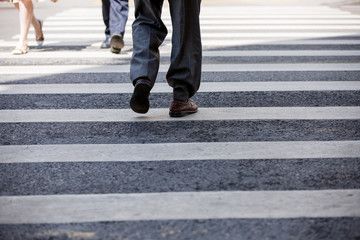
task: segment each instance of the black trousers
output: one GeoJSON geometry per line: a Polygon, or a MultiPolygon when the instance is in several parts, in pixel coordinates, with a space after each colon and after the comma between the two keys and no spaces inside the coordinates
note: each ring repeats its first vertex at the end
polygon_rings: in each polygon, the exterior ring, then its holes
{"type": "MultiPolygon", "coordinates": [[[[181,100],[185,100],[193,96],[199,90],[201,75],[202,49],[199,19],[201,0],[169,0],[169,4],[173,30],[172,37],[171,63],[166,77],[169,84],[174,90],[174,99],[181,100]]],[[[164,0],[135,0],[135,20],[132,26],[133,30],[133,53],[130,70],[130,77],[134,84],[137,79],[142,78],[147,78],[154,85],[158,73],[160,61],[159,47],[163,42],[168,32],[166,27],[161,19],[162,6],[164,0]]]]}

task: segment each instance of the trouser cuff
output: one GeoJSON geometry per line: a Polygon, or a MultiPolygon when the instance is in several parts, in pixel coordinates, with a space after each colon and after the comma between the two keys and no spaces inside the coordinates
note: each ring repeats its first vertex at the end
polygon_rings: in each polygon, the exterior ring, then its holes
{"type": "Polygon", "coordinates": [[[179,87],[175,88],[174,88],[173,92],[173,96],[174,100],[182,101],[186,101],[185,102],[189,99],[189,93],[187,89],[179,87]]]}

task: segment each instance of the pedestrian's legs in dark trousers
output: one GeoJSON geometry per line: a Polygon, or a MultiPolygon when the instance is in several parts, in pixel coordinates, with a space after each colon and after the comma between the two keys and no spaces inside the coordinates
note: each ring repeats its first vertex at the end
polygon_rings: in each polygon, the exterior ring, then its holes
{"type": "Polygon", "coordinates": [[[125,31],[126,24],[128,17],[129,6],[128,5],[128,0],[102,0],[102,6],[103,20],[106,27],[105,32],[106,38],[104,42],[102,43],[101,48],[111,48],[112,53],[120,53],[120,52],[124,45],[123,39],[125,31]]]}
{"type": "Polygon", "coordinates": [[[101,48],[109,48],[110,46],[110,36],[111,38],[110,31],[110,27],[109,23],[110,17],[110,0],[102,0],[102,14],[104,23],[106,28],[105,29],[105,39],[101,46],[101,48]]]}
{"type": "Polygon", "coordinates": [[[173,28],[172,41],[171,64],[167,74],[167,80],[170,86],[174,87],[174,99],[181,100],[185,100],[191,97],[196,93],[200,86],[201,72],[202,50],[199,16],[200,12],[200,6],[201,0],[169,0],[173,28]]]}
{"type": "Polygon", "coordinates": [[[127,22],[129,6],[128,5],[128,0],[110,0],[110,26],[111,38],[110,40],[111,52],[119,54],[124,46],[124,42],[123,39],[125,31],[126,22],[127,22]]]}
{"type": "MultiPolygon", "coordinates": [[[[173,29],[172,42],[171,63],[167,75],[167,80],[170,86],[173,87],[173,99],[185,102],[196,93],[200,86],[201,72],[202,48],[201,41],[199,17],[201,0],[169,0],[170,11],[173,29]]],[[[155,84],[160,62],[159,47],[164,40],[167,34],[167,30],[161,19],[163,0],[135,0],[135,20],[133,24],[133,56],[131,61],[130,76],[134,86],[138,79],[147,79],[151,87],[155,84]]]]}
{"type": "Polygon", "coordinates": [[[129,12],[128,0],[110,0],[110,29],[111,35],[118,34],[120,34],[123,38],[125,31],[126,24],[128,17],[128,10],[129,12]]]}

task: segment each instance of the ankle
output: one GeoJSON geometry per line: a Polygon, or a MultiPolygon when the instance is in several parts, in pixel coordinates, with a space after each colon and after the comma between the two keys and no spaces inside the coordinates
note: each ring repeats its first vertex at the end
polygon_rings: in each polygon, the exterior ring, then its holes
{"type": "Polygon", "coordinates": [[[145,84],[151,87],[151,81],[147,79],[140,78],[140,79],[135,80],[135,86],[138,84],[145,84]]]}
{"type": "Polygon", "coordinates": [[[26,43],[24,42],[20,43],[19,42],[16,46],[17,49],[26,49],[28,46],[26,41],[26,43]]]}

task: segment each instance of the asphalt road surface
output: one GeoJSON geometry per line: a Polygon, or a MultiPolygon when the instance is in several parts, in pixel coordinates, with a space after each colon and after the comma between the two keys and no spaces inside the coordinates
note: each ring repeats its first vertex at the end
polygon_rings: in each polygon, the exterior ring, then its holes
{"type": "Polygon", "coordinates": [[[45,43],[41,48],[36,46],[34,31],[30,30],[30,52],[22,57],[10,54],[18,38],[18,18],[16,10],[7,3],[0,4],[0,240],[20,239],[115,239],[206,239],[217,240],[240,239],[360,239],[360,8],[356,1],[339,2],[334,0],[304,1],[297,0],[245,1],[203,1],[201,17],[203,48],[203,70],[200,91],[191,99],[199,105],[199,113],[175,120],[167,116],[172,92],[165,80],[171,49],[171,23],[166,3],[162,14],[170,33],[161,47],[161,65],[156,85],[150,96],[151,109],[148,114],[139,116],[131,111],[128,104],[133,88],[129,79],[129,63],[132,52],[131,24],[134,18],[132,2],[125,37],[125,47],[119,55],[100,48],[104,35],[100,1],[60,1],[55,4],[49,1],[41,1],[35,5],[35,14],[44,20],[45,43]]]}

